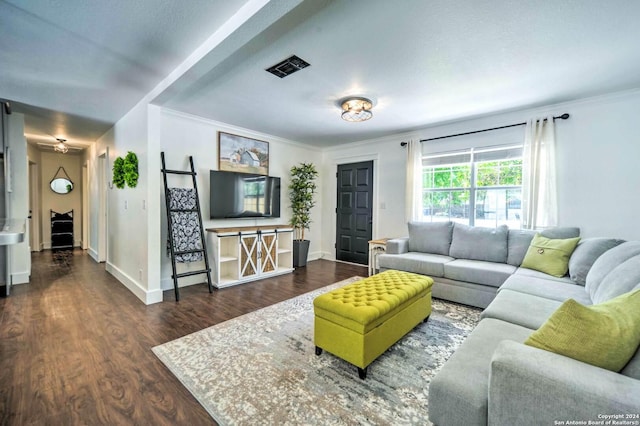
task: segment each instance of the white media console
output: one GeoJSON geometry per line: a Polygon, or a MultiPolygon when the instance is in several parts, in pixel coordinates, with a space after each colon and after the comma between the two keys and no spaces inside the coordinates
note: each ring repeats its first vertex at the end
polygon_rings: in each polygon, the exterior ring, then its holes
{"type": "Polygon", "coordinates": [[[237,227],[221,228],[210,228],[206,230],[213,234],[213,255],[212,274],[213,284],[217,289],[282,274],[293,272],[293,229],[287,225],[273,225],[271,226],[237,227]]]}

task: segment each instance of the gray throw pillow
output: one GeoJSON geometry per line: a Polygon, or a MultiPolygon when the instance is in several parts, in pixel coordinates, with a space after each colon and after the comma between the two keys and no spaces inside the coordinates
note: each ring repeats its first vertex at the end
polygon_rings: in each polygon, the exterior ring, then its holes
{"type": "Polygon", "coordinates": [[[507,246],[508,228],[505,224],[496,228],[476,227],[455,223],[449,255],[458,259],[465,259],[485,261],[501,263],[505,263],[507,259],[507,246]]]}
{"type": "Polygon", "coordinates": [[[594,262],[604,253],[610,249],[621,244],[624,240],[605,238],[588,238],[580,241],[569,261],[569,272],[570,278],[578,284],[584,286],[586,282],[586,277],[594,262]]]}
{"type": "Polygon", "coordinates": [[[540,234],[544,237],[552,239],[564,239],[575,238],[580,236],[580,228],[576,227],[553,227],[555,228],[550,228],[540,231],[540,234]]]}
{"type": "MultiPolygon", "coordinates": [[[[536,234],[536,231],[530,230],[509,230],[508,239],[508,250],[507,263],[513,266],[520,266],[526,254],[534,235],[536,234]]],[[[576,227],[552,227],[539,232],[543,237],[553,239],[565,239],[579,237],[580,235],[580,229],[576,227]]]]}
{"type": "Polygon", "coordinates": [[[449,255],[449,250],[451,242],[453,226],[453,222],[408,222],[409,238],[409,251],[414,252],[419,252],[445,255],[449,255]]]}
{"type": "Polygon", "coordinates": [[[508,230],[508,250],[507,263],[513,266],[520,266],[526,254],[532,240],[535,234],[535,231],[525,230],[508,230]]]}

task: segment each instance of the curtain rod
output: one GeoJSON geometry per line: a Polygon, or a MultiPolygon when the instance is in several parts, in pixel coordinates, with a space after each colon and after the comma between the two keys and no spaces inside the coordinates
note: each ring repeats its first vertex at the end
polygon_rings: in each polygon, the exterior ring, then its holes
{"type": "MultiPolygon", "coordinates": [[[[528,124],[525,122],[491,128],[473,131],[444,136],[436,137],[432,138],[422,139],[418,142],[423,142],[448,138],[467,135],[489,131],[497,130],[507,128],[525,125],[528,124]]],[[[553,119],[560,119],[565,120],[569,118],[570,116],[567,112],[559,116],[554,116],[553,119]]],[[[403,148],[409,143],[407,142],[401,142],[400,144],[403,148]]],[[[546,119],[543,120],[546,121],[546,119]]]]}

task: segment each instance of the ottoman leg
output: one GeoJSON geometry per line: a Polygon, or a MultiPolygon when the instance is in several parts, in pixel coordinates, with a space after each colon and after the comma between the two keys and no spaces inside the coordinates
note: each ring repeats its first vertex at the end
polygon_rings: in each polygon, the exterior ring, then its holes
{"type": "Polygon", "coordinates": [[[315,349],[315,353],[317,356],[321,355],[323,350],[320,347],[316,346],[315,349]]]}
{"type": "Polygon", "coordinates": [[[423,322],[427,322],[430,316],[430,315],[426,317],[423,321],[423,322]]]}
{"type": "Polygon", "coordinates": [[[366,379],[367,373],[367,368],[369,367],[366,367],[363,369],[359,367],[357,367],[359,378],[363,380],[366,379]]]}

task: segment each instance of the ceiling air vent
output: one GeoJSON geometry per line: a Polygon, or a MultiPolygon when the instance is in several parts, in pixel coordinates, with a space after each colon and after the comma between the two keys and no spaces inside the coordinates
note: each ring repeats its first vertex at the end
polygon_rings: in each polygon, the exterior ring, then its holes
{"type": "Polygon", "coordinates": [[[265,70],[280,78],[283,78],[296,72],[310,65],[310,64],[298,57],[294,55],[265,70]]]}

